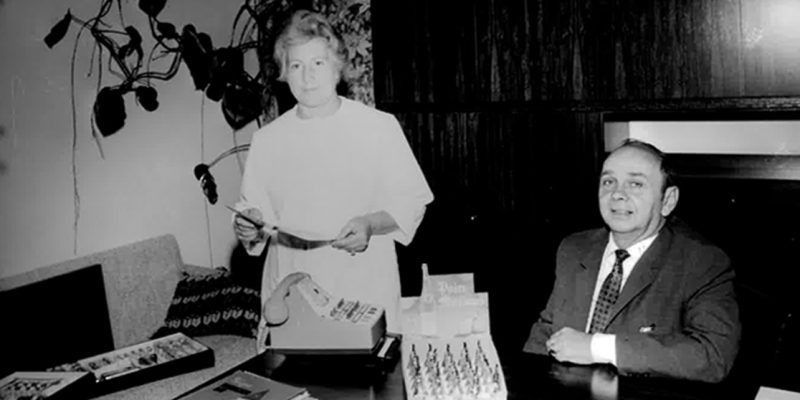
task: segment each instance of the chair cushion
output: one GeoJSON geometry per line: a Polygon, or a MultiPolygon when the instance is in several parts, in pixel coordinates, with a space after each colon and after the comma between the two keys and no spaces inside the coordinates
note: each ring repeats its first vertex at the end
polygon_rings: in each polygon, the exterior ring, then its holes
{"type": "Polygon", "coordinates": [[[243,286],[231,279],[230,272],[223,268],[218,268],[207,274],[196,274],[185,271],[181,271],[181,277],[177,285],[163,325],[151,336],[154,338],[176,332],[181,332],[192,337],[212,335],[234,335],[255,338],[260,314],[260,297],[258,291],[243,286]]]}

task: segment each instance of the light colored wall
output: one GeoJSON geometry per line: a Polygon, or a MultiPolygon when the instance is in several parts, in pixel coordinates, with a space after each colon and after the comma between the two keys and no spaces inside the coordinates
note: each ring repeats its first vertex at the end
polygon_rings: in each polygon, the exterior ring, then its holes
{"type": "MultiPolygon", "coordinates": [[[[5,0],[0,2],[0,121],[5,133],[0,139],[0,162],[6,166],[0,170],[0,277],[15,275],[54,263],[166,233],[176,235],[185,262],[204,266],[215,265],[227,265],[230,251],[235,242],[230,226],[230,214],[221,204],[233,204],[238,193],[240,170],[234,158],[227,158],[212,171],[219,185],[220,201],[206,210],[206,202],[191,169],[202,160],[209,161],[233,144],[233,134],[221,114],[219,104],[206,100],[203,109],[201,93],[195,90],[188,70],[183,64],[177,77],[167,82],[157,82],[160,107],[150,114],[137,106],[131,93],[126,96],[127,125],[119,132],[101,141],[106,158],[102,160],[90,132],[90,115],[96,89],[97,69],[90,71],[91,43],[87,34],[82,36],[75,68],[75,90],[78,134],[76,166],[80,201],[80,214],[77,238],[77,252],[73,251],[73,239],[72,122],[70,99],[70,59],[78,25],[72,25],[66,38],[53,49],[46,48],[43,38],[69,8],[75,16],[87,19],[96,13],[100,0],[5,0]],[[203,118],[204,150],[201,154],[201,114],[203,118]]],[[[230,37],[234,15],[241,2],[224,0],[170,0],[160,16],[162,20],[174,23],[179,30],[188,22],[212,36],[215,46],[226,44],[230,37]]],[[[146,40],[150,37],[137,1],[123,1],[125,22],[138,28],[146,40]]],[[[235,134],[239,143],[248,142],[255,127],[250,126],[235,134]]],[[[102,77],[107,84],[120,82],[108,72],[107,65],[102,77]]]]}
{"type": "Polygon", "coordinates": [[[800,155],[800,120],[738,120],[736,121],[646,121],[612,122],[605,123],[605,150],[610,151],[620,145],[624,139],[633,138],[651,143],[663,151],[669,153],[779,155],[800,155]]]}

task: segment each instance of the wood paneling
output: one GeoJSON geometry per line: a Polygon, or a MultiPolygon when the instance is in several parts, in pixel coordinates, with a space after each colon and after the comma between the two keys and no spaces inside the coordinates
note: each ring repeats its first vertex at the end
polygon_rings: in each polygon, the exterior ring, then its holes
{"type": "Polygon", "coordinates": [[[603,155],[602,128],[606,116],[689,112],[710,115],[773,111],[800,110],[800,30],[782,22],[777,7],[798,2],[779,0],[651,0],[464,0],[457,2],[412,0],[372,2],[376,106],[398,116],[436,197],[413,244],[400,253],[407,260],[432,263],[432,271],[474,271],[491,294],[494,317],[505,308],[523,307],[532,311],[495,319],[510,336],[509,347],[518,349],[531,322],[549,292],[556,245],[566,234],[602,224],[597,211],[596,184],[603,155]],[[515,302],[515,290],[531,298],[524,305],[515,302]]]}
{"type": "Polygon", "coordinates": [[[468,104],[478,102],[627,99],[631,100],[779,96],[800,94],[798,30],[779,20],[780,7],[791,2],[776,0],[739,0],[717,1],[671,0],[659,1],[617,0],[524,1],[468,0],[453,6],[439,2],[416,1],[402,2],[374,2],[376,80],[376,94],[383,103],[443,102],[468,104]]]}
{"type": "Polygon", "coordinates": [[[478,212],[489,218],[526,218],[545,232],[555,226],[556,235],[595,221],[594,186],[601,159],[603,117],[609,113],[696,112],[733,112],[800,109],[800,56],[785,40],[797,35],[775,21],[775,7],[787,2],[776,0],[732,0],[711,2],[687,0],[644,1],[632,0],[507,1],[487,0],[465,0],[455,5],[420,0],[401,2],[373,2],[375,85],[378,107],[396,114],[403,124],[409,140],[438,197],[459,200],[465,219],[478,212]]]}

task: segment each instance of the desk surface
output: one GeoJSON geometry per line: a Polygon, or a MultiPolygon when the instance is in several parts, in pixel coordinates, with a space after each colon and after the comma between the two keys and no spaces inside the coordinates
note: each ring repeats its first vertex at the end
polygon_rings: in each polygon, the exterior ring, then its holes
{"type": "MultiPolygon", "coordinates": [[[[617,376],[613,368],[605,366],[579,366],[559,363],[548,357],[530,354],[518,354],[511,360],[502,362],[510,399],[641,399],[645,400],[666,399],[754,399],[758,386],[741,379],[720,384],[711,384],[663,378],[634,378],[617,376]]],[[[374,370],[369,370],[343,362],[311,362],[306,359],[266,352],[251,359],[230,371],[242,369],[298,386],[305,387],[313,397],[322,400],[348,399],[403,400],[405,396],[401,363],[397,362],[385,375],[376,375],[374,370]]],[[[211,385],[216,379],[205,383],[211,385]]]]}

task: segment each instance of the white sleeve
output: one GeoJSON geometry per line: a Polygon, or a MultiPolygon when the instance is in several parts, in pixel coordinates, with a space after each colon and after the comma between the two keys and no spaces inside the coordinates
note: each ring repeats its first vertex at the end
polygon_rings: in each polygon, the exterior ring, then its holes
{"type": "Polygon", "coordinates": [[[426,205],[433,200],[433,195],[410,147],[399,123],[393,116],[389,115],[389,122],[385,125],[388,132],[382,138],[378,151],[381,176],[379,180],[378,203],[378,210],[383,210],[392,216],[399,228],[389,236],[401,244],[408,245],[412,240],[425,212],[426,205]]]}
{"type": "MultiPolygon", "coordinates": [[[[267,153],[268,147],[263,140],[259,138],[259,130],[253,134],[253,137],[248,152],[241,184],[239,201],[236,203],[235,208],[241,211],[250,208],[257,208],[262,214],[265,222],[275,226],[275,215],[267,192],[265,171],[267,171],[266,160],[270,159],[267,153]]],[[[244,247],[250,255],[259,255],[265,248],[267,234],[262,241],[248,243],[243,243],[244,247]]],[[[232,214],[232,221],[236,215],[232,214]]]]}

